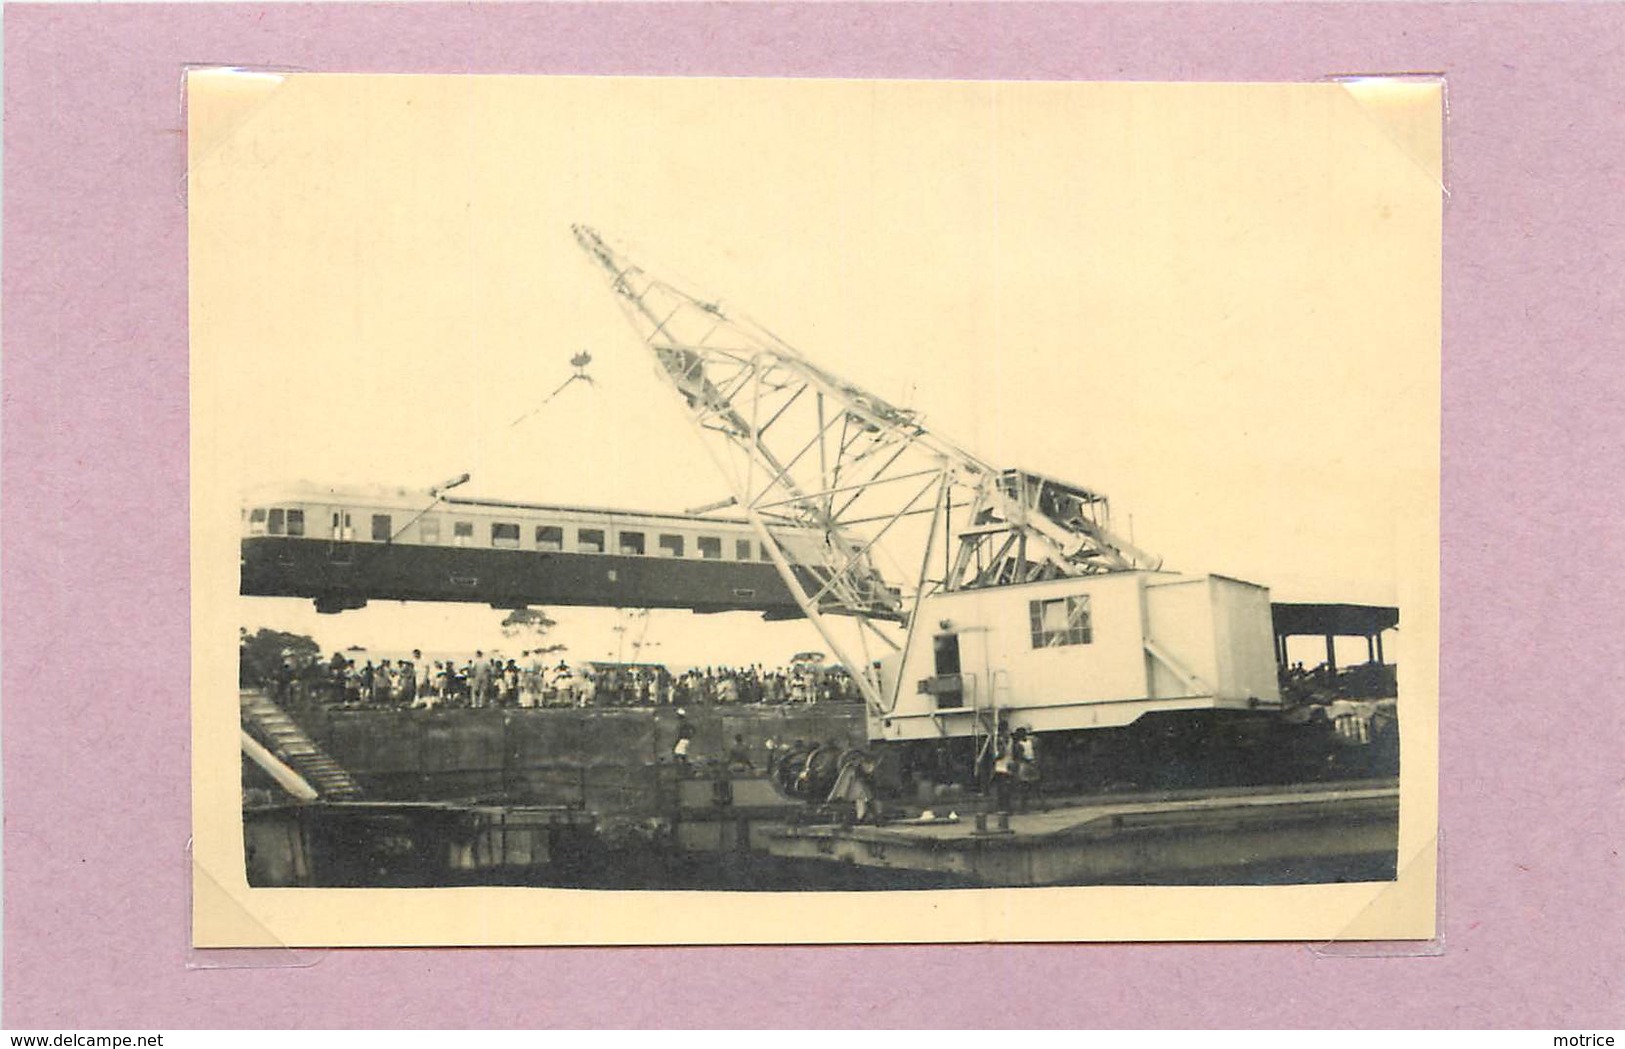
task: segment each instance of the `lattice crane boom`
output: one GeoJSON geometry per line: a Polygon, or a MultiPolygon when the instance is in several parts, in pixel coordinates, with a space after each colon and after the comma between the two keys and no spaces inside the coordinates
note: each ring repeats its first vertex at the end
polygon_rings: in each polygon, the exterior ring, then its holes
{"type": "MultiPolygon", "coordinates": [[[[870,634],[897,648],[875,622],[913,623],[910,604],[929,592],[1035,581],[1055,577],[1156,566],[1155,561],[1111,533],[1106,499],[1094,492],[1028,472],[996,468],[924,425],[916,415],[823,369],[763,327],[646,272],[586,226],[572,228],[583,251],[606,273],[618,304],[655,360],[659,376],[678,393],[740,507],[803,611],[853,675],[876,712],[889,709],[869,659],[856,660],[835,635],[826,615],[855,616],[865,643],[870,634]],[[902,533],[901,522],[930,515],[918,569],[906,592],[890,585],[877,564],[884,540],[902,533]],[[938,532],[948,532],[959,513],[958,554],[945,559],[940,576],[931,576],[938,532]]],[[[914,567],[898,566],[905,578],[914,567]]]]}

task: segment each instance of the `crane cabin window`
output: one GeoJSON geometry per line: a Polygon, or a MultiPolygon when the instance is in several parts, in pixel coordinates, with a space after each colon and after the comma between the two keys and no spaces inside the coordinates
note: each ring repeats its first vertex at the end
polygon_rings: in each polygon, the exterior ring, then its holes
{"type": "Polygon", "coordinates": [[[722,541],[719,537],[711,536],[699,536],[697,542],[698,551],[701,558],[706,559],[722,559],[722,541]]]}
{"type": "Polygon", "coordinates": [[[373,514],[371,520],[372,540],[380,542],[388,542],[393,535],[391,514],[373,514]]]}
{"type": "Polygon", "coordinates": [[[624,531],[619,533],[618,540],[618,550],[621,555],[643,555],[645,551],[645,534],[641,532],[630,532],[624,531]]]}
{"type": "Polygon", "coordinates": [[[537,526],[535,532],[536,549],[547,551],[562,551],[564,547],[563,531],[562,527],[554,526],[537,526]]]}
{"type": "Polygon", "coordinates": [[[658,541],[658,551],[661,557],[682,557],[684,553],[684,540],[681,535],[667,534],[661,534],[658,541]]]}
{"type": "Polygon", "coordinates": [[[933,639],[933,661],[934,677],[923,683],[924,687],[935,696],[937,709],[963,708],[965,699],[965,680],[962,676],[960,641],[958,633],[936,634],[933,639]]]}
{"type": "Polygon", "coordinates": [[[601,529],[592,529],[582,528],[577,531],[577,552],[585,554],[601,554],[605,552],[605,532],[601,529]]]}
{"type": "Polygon", "coordinates": [[[269,510],[267,533],[273,535],[283,535],[285,530],[285,511],[279,508],[269,510]]]}
{"type": "Polygon", "coordinates": [[[521,531],[518,523],[496,522],[491,524],[491,543],[492,547],[515,549],[519,548],[521,531]]]}
{"type": "Polygon", "coordinates": [[[735,549],[736,551],[735,560],[743,562],[751,560],[752,555],[751,542],[749,539],[738,539],[735,543],[735,549]]]}
{"type": "Polygon", "coordinates": [[[1039,648],[1090,644],[1092,640],[1092,628],[1089,595],[1070,595],[1062,598],[1030,601],[1032,647],[1039,648]]]}
{"type": "Polygon", "coordinates": [[[469,521],[455,521],[453,528],[453,544],[457,546],[468,546],[472,544],[473,536],[473,523],[469,521]]]}
{"type": "Polygon", "coordinates": [[[267,512],[265,508],[255,508],[250,511],[249,518],[249,534],[254,535],[265,534],[266,527],[267,512]]]}

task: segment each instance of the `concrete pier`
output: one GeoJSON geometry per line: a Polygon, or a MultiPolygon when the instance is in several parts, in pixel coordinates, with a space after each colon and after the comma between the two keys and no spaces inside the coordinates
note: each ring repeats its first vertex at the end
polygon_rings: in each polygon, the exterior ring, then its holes
{"type": "MultiPolygon", "coordinates": [[[[369,799],[412,801],[483,799],[511,804],[567,805],[603,813],[658,813],[671,808],[677,774],[671,757],[678,722],[673,708],[606,708],[575,709],[319,710],[300,712],[299,721],[358,782],[369,799]]],[[[689,756],[697,770],[720,765],[738,735],[756,767],[765,768],[769,738],[781,743],[801,739],[861,746],[865,727],[860,705],[848,703],[692,706],[686,709],[694,736],[689,756]]]]}
{"type": "Polygon", "coordinates": [[[1331,880],[1382,880],[1393,877],[1398,821],[1398,785],[1388,782],[1213,793],[1205,796],[1086,801],[1002,818],[988,813],[983,830],[974,813],[961,812],[959,821],[909,822],[880,826],[785,826],[756,837],[771,855],[952,876],[983,886],[1300,882],[1331,880]]]}

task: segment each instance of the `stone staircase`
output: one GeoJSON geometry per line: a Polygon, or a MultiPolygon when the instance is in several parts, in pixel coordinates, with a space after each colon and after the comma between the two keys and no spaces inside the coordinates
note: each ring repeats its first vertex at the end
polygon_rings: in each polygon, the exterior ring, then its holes
{"type": "Polygon", "coordinates": [[[361,790],[346,770],[316,744],[282,707],[263,692],[245,689],[240,691],[241,723],[245,730],[303,778],[325,800],[336,801],[355,800],[361,797],[361,790]]]}

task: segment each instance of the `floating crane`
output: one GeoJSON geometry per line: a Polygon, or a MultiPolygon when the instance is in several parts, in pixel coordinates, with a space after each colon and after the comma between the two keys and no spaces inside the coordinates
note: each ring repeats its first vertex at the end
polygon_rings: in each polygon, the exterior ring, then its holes
{"type": "Polygon", "coordinates": [[[657,373],[678,395],[732,493],[729,501],[745,514],[805,614],[856,679],[873,713],[884,714],[896,707],[895,685],[888,696],[870,658],[856,659],[832,629],[829,616],[854,617],[866,650],[869,636],[896,650],[900,646],[876,623],[903,623],[911,637],[920,625],[919,608],[934,594],[1157,568],[1161,563],[1112,531],[1105,495],[1029,471],[997,468],[926,426],[919,416],[815,364],[766,328],[647,272],[586,225],[571,227],[580,246],[603,271],[622,310],[657,365],[657,373]],[[916,578],[907,590],[891,587],[876,565],[876,545],[905,518],[927,515],[931,519],[916,578]],[[958,548],[933,575],[938,535],[957,537],[958,548]],[[802,535],[796,573],[782,545],[786,533],[802,535]],[[955,534],[950,523],[956,513],[963,526],[955,534]],[[808,548],[822,555],[809,565],[808,548]]]}
{"type": "Polygon", "coordinates": [[[1094,490],[1033,472],[995,466],[926,426],[919,416],[827,370],[754,321],[646,271],[590,227],[571,227],[579,245],[604,277],[663,381],[675,392],[742,512],[797,604],[855,680],[867,704],[870,740],[897,744],[924,764],[942,760],[984,769],[1017,728],[1046,735],[1066,748],[1099,730],[1131,726],[1148,714],[1192,722],[1190,715],[1254,717],[1280,708],[1268,590],[1223,576],[1174,574],[1112,529],[1107,498],[1094,490]],[[881,541],[894,532],[919,538],[917,569],[897,562],[908,587],[893,587],[880,570],[881,541]],[[835,616],[856,619],[861,653],[853,653],[834,628],[835,616]],[[929,517],[928,528],[899,528],[904,520],[929,517]],[[887,647],[878,660],[870,656],[872,637],[887,647]]]}

